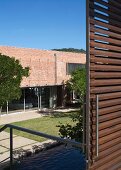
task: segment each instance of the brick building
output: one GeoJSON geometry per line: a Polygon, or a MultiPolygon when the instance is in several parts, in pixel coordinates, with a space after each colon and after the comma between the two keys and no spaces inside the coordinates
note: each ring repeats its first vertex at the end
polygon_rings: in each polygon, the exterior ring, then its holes
{"type": "Polygon", "coordinates": [[[86,62],[86,58],[85,54],[78,53],[64,52],[47,50],[43,50],[24,48],[9,47],[5,46],[0,46],[0,53],[6,55],[10,57],[14,57],[17,59],[19,59],[23,67],[29,66],[30,70],[30,76],[27,78],[23,78],[21,85],[22,91],[22,95],[19,101],[12,101],[14,102],[8,104],[7,113],[9,109],[10,110],[20,109],[35,108],[41,109],[42,107],[44,108],[49,107],[54,108],[52,107],[62,106],[63,102],[64,87],[65,81],[69,79],[70,77],[70,73],[75,69],[78,67],[82,67],[85,63],[86,62]]]}

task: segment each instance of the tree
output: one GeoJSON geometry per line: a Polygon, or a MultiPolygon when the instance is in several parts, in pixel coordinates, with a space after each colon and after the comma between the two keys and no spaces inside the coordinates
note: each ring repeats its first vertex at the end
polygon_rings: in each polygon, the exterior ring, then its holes
{"type": "Polygon", "coordinates": [[[85,55],[86,51],[84,49],[80,49],[70,48],[64,48],[60,49],[53,49],[51,50],[58,51],[70,52],[77,53],[84,53],[85,55]]]}
{"type": "Polygon", "coordinates": [[[64,137],[74,139],[77,141],[81,141],[82,139],[83,125],[82,123],[83,119],[82,115],[83,109],[83,104],[86,91],[86,70],[84,67],[83,69],[79,69],[73,72],[69,81],[67,82],[67,86],[70,90],[74,90],[80,97],[80,101],[81,105],[80,106],[80,110],[78,114],[74,114],[72,118],[72,121],[76,123],[73,125],[67,124],[63,125],[63,124],[58,125],[59,129],[59,133],[61,137],[64,137]]]}
{"type": "Polygon", "coordinates": [[[5,102],[10,101],[14,99],[19,99],[21,95],[20,82],[21,84],[22,79],[24,76],[27,77],[29,76],[29,67],[27,67],[23,68],[19,61],[12,57],[11,59],[9,56],[8,56],[0,54],[0,106],[1,110],[5,102]]]}
{"type": "Polygon", "coordinates": [[[69,90],[71,91],[75,91],[77,95],[78,94],[79,95],[81,104],[83,103],[85,92],[86,94],[86,69],[84,68],[80,68],[82,69],[77,69],[71,74],[71,78],[67,81],[66,85],[69,90]]]}

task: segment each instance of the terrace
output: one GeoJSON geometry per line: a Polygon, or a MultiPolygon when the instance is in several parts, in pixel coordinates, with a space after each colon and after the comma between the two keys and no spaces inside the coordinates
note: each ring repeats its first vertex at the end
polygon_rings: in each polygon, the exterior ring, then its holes
{"type": "Polygon", "coordinates": [[[72,169],[89,170],[121,170],[121,85],[121,18],[121,4],[120,0],[86,0],[87,4],[86,8],[87,12],[87,38],[86,36],[87,44],[86,64],[87,74],[86,103],[86,107],[84,107],[83,118],[83,134],[82,143],[67,138],[63,138],[34,130],[31,130],[26,128],[11,124],[7,124],[0,129],[1,132],[7,128],[11,129],[10,130],[10,168],[26,169],[44,169],[44,170],[52,168],[52,170],[67,169],[67,170],[72,169]],[[54,140],[59,142],[60,146],[49,150],[44,151],[35,156],[26,159],[21,161],[21,164],[13,164],[13,129],[24,132],[50,139],[54,140]],[[70,156],[66,163],[66,157],[64,157],[64,154],[70,156]],[[60,144],[66,144],[67,149],[62,145],[60,144]],[[67,148],[69,144],[71,148],[67,148]]]}

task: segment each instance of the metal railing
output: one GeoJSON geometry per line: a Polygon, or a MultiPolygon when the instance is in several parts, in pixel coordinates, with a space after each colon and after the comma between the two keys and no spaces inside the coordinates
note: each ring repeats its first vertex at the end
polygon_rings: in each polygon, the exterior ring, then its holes
{"type": "MultiPolygon", "coordinates": [[[[54,136],[40,132],[33,130],[32,130],[25,128],[10,124],[7,124],[5,125],[1,128],[0,127],[0,132],[4,131],[6,128],[10,128],[10,158],[9,156],[10,160],[10,170],[12,170],[13,162],[13,129],[14,129],[28,133],[42,137],[49,139],[53,139],[52,140],[60,142],[66,144],[70,144],[72,146],[80,148],[83,148],[83,145],[86,145],[69,139],[59,138],[61,137],[54,136]]],[[[1,164],[3,162],[2,160],[1,164]]]]}

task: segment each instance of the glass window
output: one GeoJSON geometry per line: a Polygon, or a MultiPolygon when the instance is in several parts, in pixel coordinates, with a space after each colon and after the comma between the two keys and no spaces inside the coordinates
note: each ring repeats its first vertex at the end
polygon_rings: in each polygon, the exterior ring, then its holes
{"type": "Polygon", "coordinates": [[[86,67],[85,66],[84,64],[76,63],[67,63],[66,68],[67,66],[66,70],[68,70],[65,72],[69,75],[77,69],[82,68],[86,67]]]}

